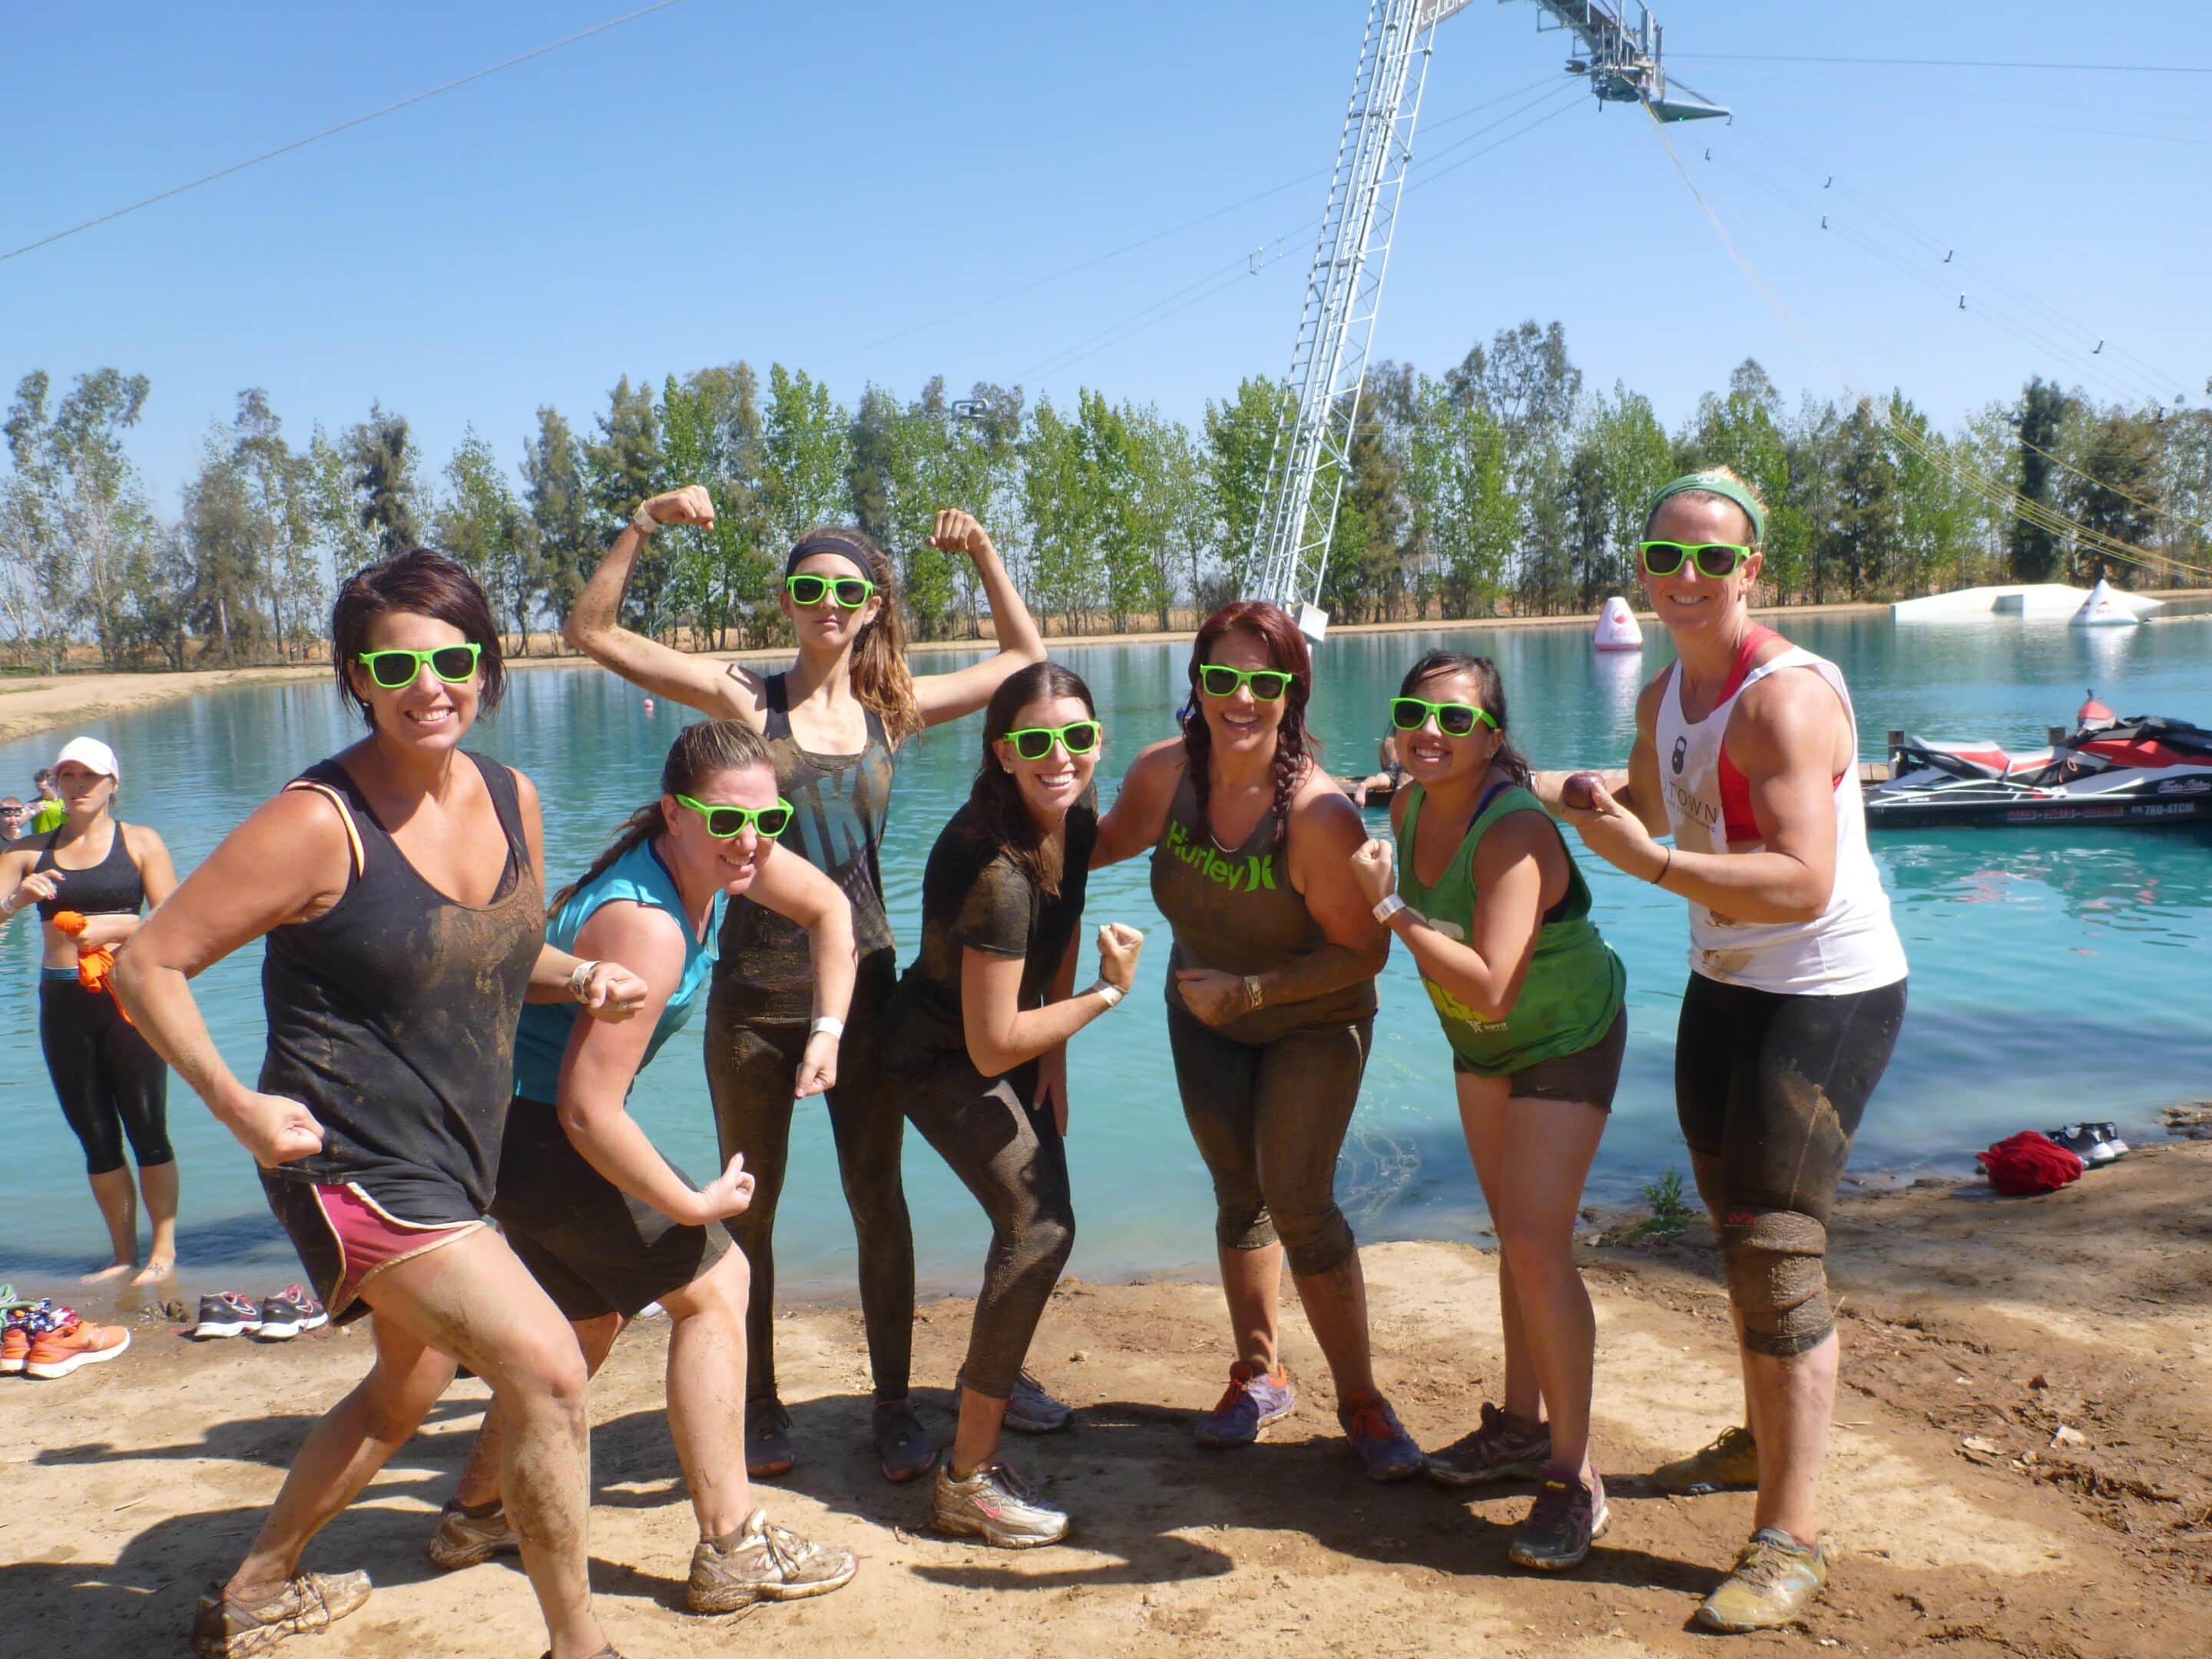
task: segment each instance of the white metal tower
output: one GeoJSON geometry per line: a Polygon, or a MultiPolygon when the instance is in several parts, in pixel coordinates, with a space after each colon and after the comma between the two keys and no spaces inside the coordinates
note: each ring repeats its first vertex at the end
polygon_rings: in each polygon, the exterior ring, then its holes
{"type": "MultiPolygon", "coordinates": [[[[1436,27],[1473,0],[1370,0],[1365,34],[1304,301],[1255,543],[1255,595],[1285,605],[1311,637],[1320,639],[1328,620],[1319,604],[1368,358],[1436,27]]],[[[1573,30],[1585,56],[1568,62],[1568,72],[1585,76],[1601,100],[1639,102],[1658,120],[1725,116],[1728,111],[1667,82],[1661,60],[1662,31],[1642,0],[1536,0],[1540,27],[1573,30]]]]}

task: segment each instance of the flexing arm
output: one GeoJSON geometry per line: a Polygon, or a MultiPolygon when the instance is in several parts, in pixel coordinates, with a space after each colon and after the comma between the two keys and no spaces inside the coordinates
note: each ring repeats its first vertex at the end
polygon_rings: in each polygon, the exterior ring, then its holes
{"type": "MultiPolygon", "coordinates": [[[[747,898],[799,924],[808,932],[813,983],[813,1019],[833,1018],[842,1025],[848,1013],[856,976],[857,951],[849,902],[836,883],[797,854],[769,848],[764,842],[747,898]]],[[[794,1082],[794,1097],[802,1098],[822,1092],[836,1084],[840,1039],[833,1031],[816,1030],[809,1036],[794,1082]]]]}
{"type": "Polygon", "coordinates": [[[693,485],[649,498],[617,536],[605,557],[578,595],[562,629],[570,645],[645,690],[697,709],[711,717],[739,720],[757,731],[764,728],[763,682],[752,672],[675,650],[621,626],[620,606],[648,533],[637,528],[637,518],[649,518],[654,524],[693,526],[711,530],[714,521],[714,507],[703,486],[693,485]]]}
{"type": "Polygon", "coordinates": [[[1180,738],[1172,738],[1152,744],[1140,752],[1126,774],[1111,809],[1100,819],[1089,866],[1093,871],[1126,860],[1156,845],[1165,827],[1165,820],[1185,764],[1183,744],[1180,738]]]}
{"type": "MultiPolygon", "coordinates": [[[[1518,811],[1498,819],[1475,851],[1473,871],[1477,896],[1470,939],[1463,943],[1442,934],[1411,908],[1400,908],[1387,925],[1408,947],[1424,979],[1442,988],[1485,1022],[1506,1019],[1517,1002],[1536,944],[1547,898],[1553,903],[1566,889],[1565,853],[1550,821],[1534,811],[1518,811]]],[[[1352,871],[1370,905],[1395,890],[1393,845],[1380,839],[1370,841],[1352,856],[1352,871]]]]}
{"type": "MultiPolygon", "coordinates": [[[[575,1000],[599,1021],[627,1021],[637,1010],[647,993],[645,981],[623,963],[565,952],[546,943],[533,963],[524,1000],[536,1004],[575,1000]],[[591,970],[579,983],[576,971],[590,962],[591,970]]],[[[533,783],[519,771],[514,773],[525,841],[534,869],[544,870],[542,805],[533,783]]]]}
{"type": "MultiPolygon", "coordinates": [[[[970,1060],[983,1076],[996,1078],[1066,1043],[1073,1035],[1115,1005],[1097,988],[1030,1010],[1019,1007],[1019,990],[1025,957],[1000,956],[966,946],[963,951],[961,991],[964,1036],[970,1060]]],[[[1143,939],[1134,929],[1109,922],[1098,929],[1101,981],[1126,993],[1133,983],[1143,939]]]]}
{"type": "Polygon", "coordinates": [[[984,588],[1000,648],[996,653],[964,669],[918,677],[915,680],[916,702],[925,724],[933,726],[963,716],[982,708],[1000,684],[1022,667],[1045,659],[1043,641],[988,533],[971,514],[955,509],[939,510],[928,544],[945,550],[964,552],[972,561],[984,588]]]}
{"type": "MultiPolygon", "coordinates": [[[[1064,1137],[1068,1128],[1068,1101],[1066,1091],[1067,1046],[1063,1042],[1040,1055],[1039,1104],[1052,1109],[1057,1132],[1064,1137]]],[[[1079,932],[1071,932],[1068,945],[1045,994],[1048,1005],[1066,1001],[1073,996],[1080,941],[1079,932]]]]}
{"type": "MultiPolygon", "coordinates": [[[[1592,770],[1614,802],[1630,812],[1656,837],[1671,832],[1662,794],[1656,744],[1656,714],[1673,670],[1671,664],[1639,692],[1636,712],[1637,731],[1627,767],[1623,770],[1592,770]]],[[[1529,786],[1543,805],[1556,817],[1566,817],[1559,793],[1565,780],[1576,773],[1563,770],[1535,773],[1529,786]]]]}

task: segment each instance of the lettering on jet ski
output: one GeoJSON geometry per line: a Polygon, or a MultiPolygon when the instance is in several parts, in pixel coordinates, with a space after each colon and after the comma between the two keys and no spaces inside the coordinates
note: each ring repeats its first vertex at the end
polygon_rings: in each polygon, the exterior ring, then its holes
{"type": "Polygon", "coordinates": [[[1241,863],[1194,842],[1180,822],[1170,821],[1167,838],[1169,850],[1214,882],[1226,886],[1232,891],[1277,890],[1273,854],[1247,856],[1241,863]]]}

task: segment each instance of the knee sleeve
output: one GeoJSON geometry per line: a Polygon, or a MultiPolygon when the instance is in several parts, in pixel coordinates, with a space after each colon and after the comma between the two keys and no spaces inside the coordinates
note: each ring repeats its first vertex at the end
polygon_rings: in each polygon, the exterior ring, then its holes
{"type": "Polygon", "coordinates": [[[1325,1210],[1309,1217],[1302,1217],[1295,1228],[1285,1228],[1284,1238],[1285,1255],[1294,1276],[1313,1278],[1334,1271],[1352,1256],[1356,1244],[1351,1230],[1339,1207],[1332,1203],[1325,1210]]]}
{"type": "Polygon", "coordinates": [[[1784,1358],[1803,1353],[1826,1339],[1835,1328],[1825,1280],[1826,1226],[1811,1216],[1795,1211],[1731,1208],[1723,1214],[1720,1233],[1731,1299],[1742,1320],[1745,1345],[1754,1352],[1784,1358]]]}
{"type": "Polygon", "coordinates": [[[1247,1205],[1221,1206],[1217,1213],[1217,1242],[1223,1249],[1249,1250],[1265,1248],[1279,1241],[1273,1218],[1264,1202],[1247,1205]]]}

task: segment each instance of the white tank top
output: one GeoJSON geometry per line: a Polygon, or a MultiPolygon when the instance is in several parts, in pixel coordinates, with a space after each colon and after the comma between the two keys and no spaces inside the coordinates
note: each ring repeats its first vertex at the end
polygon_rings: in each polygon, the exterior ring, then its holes
{"type": "MultiPolygon", "coordinates": [[[[1855,763],[1837,780],[1832,794],[1836,818],[1834,880],[1829,902],[1819,917],[1796,923],[1737,922],[1692,902],[1690,969],[1709,979],[1779,994],[1844,995],[1887,987],[1907,976],[1907,963],[1867,841],[1860,782],[1855,763]]],[[[1815,672],[1836,691],[1851,723],[1852,752],[1856,753],[1856,718],[1843,678],[1834,664],[1795,647],[1741,677],[1704,720],[1689,722],[1681,708],[1682,674],[1678,662],[1659,708],[1656,732],[1663,800],[1677,846],[1685,851],[1717,854],[1759,850],[1746,782],[1723,756],[1723,741],[1735,705],[1747,689],[1778,671],[1802,668],[1815,672]]]]}

